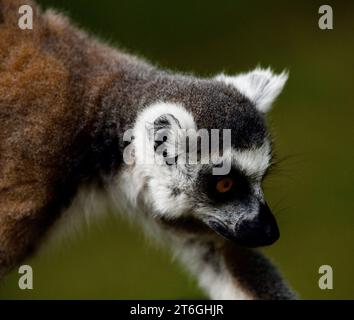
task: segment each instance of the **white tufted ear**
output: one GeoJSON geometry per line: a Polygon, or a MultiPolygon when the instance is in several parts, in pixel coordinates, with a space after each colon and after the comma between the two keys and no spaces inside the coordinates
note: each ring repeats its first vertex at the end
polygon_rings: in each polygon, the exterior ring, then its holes
{"type": "Polygon", "coordinates": [[[182,105],[168,102],[157,102],[145,108],[138,116],[133,131],[135,150],[135,155],[137,162],[144,163],[155,163],[155,155],[162,156],[167,159],[174,157],[179,143],[185,141],[184,131],[179,129],[196,129],[196,125],[193,117],[182,105]],[[162,155],[166,149],[167,155],[162,155]]]}
{"type": "Polygon", "coordinates": [[[281,92],[288,78],[288,73],[284,71],[281,74],[277,75],[272,72],[270,68],[264,69],[257,68],[250,72],[240,74],[236,76],[229,76],[222,74],[216,77],[217,81],[222,81],[227,84],[235,86],[239,91],[252,101],[260,112],[268,112],[273,102],[281,92]]]}

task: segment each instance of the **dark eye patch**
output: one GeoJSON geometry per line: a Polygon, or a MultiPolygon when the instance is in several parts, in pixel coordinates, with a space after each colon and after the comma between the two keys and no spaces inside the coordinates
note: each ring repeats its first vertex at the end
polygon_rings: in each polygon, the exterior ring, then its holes
{"type": "Polygon", "coordinates": [[[207,170],[201,170],[198,179],[198,187],[202,189],[205,194],[207,195],[210,200],[216,203],[224,203],[230,201],[239,200],[239,201],[243,200],[248,197],[251,191],[249,179],[241,172],[233,167],[228,175],[213,175],[211,169],[207,170]],[[226,192],[220,192],[219,188],[217,187],[219,182],[227,178],[231,179],[233,182],[232,187],[226,192]]]}

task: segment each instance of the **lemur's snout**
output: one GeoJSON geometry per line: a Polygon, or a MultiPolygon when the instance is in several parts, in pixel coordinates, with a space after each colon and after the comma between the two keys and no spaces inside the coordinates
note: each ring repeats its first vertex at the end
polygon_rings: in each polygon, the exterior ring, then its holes
{"type": "Polygon", "coordinates": [[[241,220],[236,224],[235,229],[235,235],[239,244],[244,246],[251,247],[267,246],[272,244],[279,239],[280,234],[278,226],[274,216],[271,211],[269,207],[266,203],[261,203],[260,205],[258,214],[254,218],[250,219],[245,218],[241,220]]]}
{"type": "Polygon", "coordinates": [[[252,217],[241,217],[233,229],[228,227],[219,220],[209,220],[208,223],[209,227],[222,236],[238,243],[239,245],[252,248],[257,247],[267,246],[272,244],[279,239],[279,229],[276,221],[271,211],[266,203],[261,203],[257,214],[252,217]]]}
{"type": "Polygon", "coordinates": [[[251,217],[245,216],[239,219],[234,228],[230,228],[219,220],[210,219],[208,222],[209,227],[222,236],[233,241],[234,241],[240,245],[247,247],[257,247],[270,245],[279,239],[280,234],[277,223],[270,209],[266,203],[260,203],[258,212],[251,217]]]}

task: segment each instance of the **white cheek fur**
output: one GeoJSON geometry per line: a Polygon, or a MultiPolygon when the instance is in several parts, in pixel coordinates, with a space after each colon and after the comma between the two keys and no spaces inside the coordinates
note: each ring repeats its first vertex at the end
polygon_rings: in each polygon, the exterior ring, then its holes
{"type": "Polygon", "coordinates": [[[144,198],[144,202],[148,206],[152,215],[163,215],[170,218],[179,216],[188,210],[188,203],[186,195],[182,193],[177,196],[172,195],[172,191],[174,184],[183,184],[184,175],[176,168],[172,169],[163,164],[156,163],[153,146],[154,142],[149,135],[149,126],[160,116],[166,114],[170,114],[178,120],[180,127],[170,129],[176,132],[181,128],[186,129],[196,129],[196,125],[192,115],[182,106],[174,103],[158,102],[145,108],[138,116],[133,129],[134,140],[133,144],[135,160],[133,165],[129,169],[129,177],[123,173],[121,177],[127,181],[130,186],[126,188],[125,192],[132,203],[136,204],[139,197],[144,198]]]}

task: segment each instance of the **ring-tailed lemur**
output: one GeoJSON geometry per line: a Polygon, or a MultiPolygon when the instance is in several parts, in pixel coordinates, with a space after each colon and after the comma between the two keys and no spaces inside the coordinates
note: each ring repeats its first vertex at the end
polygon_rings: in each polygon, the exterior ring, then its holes
{"type": "Polygon", "coordinates": [[[94,186],[112,197],[119,209],[126,208],[156,236],[169,242],[179,257],[198,278],[200,284],[212,298],[233,299],[292,299],[294,295],[270,262],[256,250],[246,248],[270,244],[280,237],[277,224],[264,199],[261,187],[262,178],[271,162],[271,145],[266,128],[264,115],[280,92],[287,78],[286,74],[275,75],[269,70],[258,69],[245,74],[204,79],[162,71],[141,60],[106,46],[73,27],[66,18],[52,11],[42,13],[31,0],[0,0],[0,275],[20,262],[44,242],[49,229],[59,217],[74,214],[70,208],[84,186],[94,186]],[[224,176],[213,175],[213,164],[187,164],[175,158],[176,163],[144,163],[143,147],[156,146],[155,133],[165,132],[166,136],[181,139],[180,129],[231,129],[231,148],[228,152],[231,170],[224,176]],[[18,8],[25,2],[34,8],[33,30],[21,30],[18,26],[18,8]],[[126,164],[123,160],[126,144],[122,138],[129,128],[132,132],[130,162],[126,164]]]}

